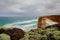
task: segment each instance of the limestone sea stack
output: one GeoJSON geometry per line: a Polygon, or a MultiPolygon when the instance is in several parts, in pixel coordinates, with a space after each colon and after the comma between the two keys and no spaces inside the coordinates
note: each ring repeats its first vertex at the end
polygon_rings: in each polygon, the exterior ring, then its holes
{"type": "Polygon", "coordinates": [[[52,23],[50,24],[56,24],[60,23],[60,15],[50,15],[48,16],[43,16],[39,17],[38,21],[38,25],[39,29],[41,27],[46,27],[46,22],[48,21],[52,23]]]}

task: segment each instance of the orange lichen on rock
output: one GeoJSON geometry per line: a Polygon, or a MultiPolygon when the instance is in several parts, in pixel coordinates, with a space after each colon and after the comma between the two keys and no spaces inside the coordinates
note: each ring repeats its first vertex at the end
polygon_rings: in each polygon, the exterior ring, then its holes
{"type": "Polygon", "coordinates": [[[51,22],[60,23],[60,15],[52,15],[48,16],[45,16],[39,17],[38,22],[38,27],[46,27],[46,19],[49,19],[50,21],[51,22]]]}

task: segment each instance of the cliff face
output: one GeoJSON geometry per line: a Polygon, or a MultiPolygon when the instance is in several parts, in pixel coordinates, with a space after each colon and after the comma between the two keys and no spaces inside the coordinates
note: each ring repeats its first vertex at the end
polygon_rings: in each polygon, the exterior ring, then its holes
{"type": "Polygon", "coordinates": [[[42,27],[46,26],[46,17],[39,17],[38,22],[38,27],[42,27]]]}
{"type": "Polygon", "coordinates": [[[48,19],[52,21],[53,22],[55,22],[60,23],[60,15],[51,15],[49,16],[45,16],[39,17],[38,22],[38,27],[46,27],[46,19],[48,19]]]}

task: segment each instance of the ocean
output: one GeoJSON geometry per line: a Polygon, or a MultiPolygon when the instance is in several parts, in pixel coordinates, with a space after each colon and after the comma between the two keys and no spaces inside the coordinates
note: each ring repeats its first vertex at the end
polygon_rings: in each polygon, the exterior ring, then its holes
{"type": "Polygon", "coordinates": [[[0,17],[0,27],[8,27],[9,28],[10,27],[23,29],[24,31],[28,31],[32,29],[37,28],[37,24],[38,18],[34,17],[0,17]]]}

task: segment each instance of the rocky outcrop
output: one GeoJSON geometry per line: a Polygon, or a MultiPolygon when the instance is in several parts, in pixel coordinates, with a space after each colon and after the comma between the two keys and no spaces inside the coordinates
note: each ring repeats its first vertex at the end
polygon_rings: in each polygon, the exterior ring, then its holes
{"type": "Polygon", "coordinates": [[[60,23],[60,15],[51,15],[49,16],[45,16],[39,17],[38,22],[38,27],[46,27],[46,19],[48,19],[52,21],[53,22],[55,22],[60,23]]]}
{"type": "Polygon", "coordinates": [[[2,29],[0,29],[0,34],[4,33],[5,34],[9,35],[11,39],[12,40],[19,40],[19,39],[24,37],[25,32],[21,29],[15,28],[11,28],[13,29],[6,29],[8,30],[2,29]]]}
{"type": "Polygon", "coordinates": [[[39,28],[42,27],[46,26],[46,17],[44,16],[40,17],[39,16],[38,22],[38,26],[39,28]]]}

